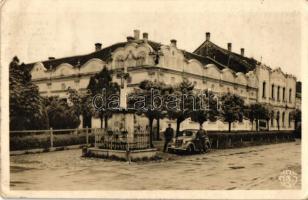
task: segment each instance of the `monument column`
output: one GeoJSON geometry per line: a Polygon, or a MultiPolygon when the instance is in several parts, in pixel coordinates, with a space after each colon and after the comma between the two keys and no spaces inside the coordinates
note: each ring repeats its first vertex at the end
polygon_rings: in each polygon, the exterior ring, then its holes
{"type": "Polygon", "coordinates": [[[134,114],[129,112],[127,109],[127,97],[128,93],[127,86],[127,80],[129,76],[129,75],[127,72],[127,67],[124,67],[124,72],[120,72],[120,74],[118,74],[118,77],[121,78],[120,97],[120,106],[121,110],[119,114],[121,115],[125,115],[121,118],[124,120],[124,128],[128,133],[128,140],[131,141],[133,140],[134,134],[134,114]]]}

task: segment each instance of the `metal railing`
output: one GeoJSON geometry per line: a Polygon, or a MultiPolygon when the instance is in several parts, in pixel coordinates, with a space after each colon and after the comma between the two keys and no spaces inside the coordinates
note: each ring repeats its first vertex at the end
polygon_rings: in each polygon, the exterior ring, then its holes
{"type": "Polygon", "coordinates": [[[150,148],[149,134],[145,131],[135,131],[133,137],[129,137],[127,133],[128,132],[114,131],[107,131],[103,130],[105,131],[97,131],[95,134],[95,146],[99,148],[105,149],[116,150],[126,150],[124,151],[133,150],[139,150],[146,149],[150,148]]]}
{"type": "Polygon", "coordinates": [[[133,135],[128,136],[127,132],[119,131],[107,131],[101,128],[93,128],[71,129],[63,129],[53,130],[52,128],[48,130],[34,130],[14,131],[10,131],[10,140],[12,144],[12,149],[21,149],[26,148],[28,149],[42,147],[46,148],[50,148],[75,144],[92,144],[96,147],[104,149],[119,150],[138,150],[150,148],[149,133],[146,131],[140,130],[136,130],[133,135]]]}

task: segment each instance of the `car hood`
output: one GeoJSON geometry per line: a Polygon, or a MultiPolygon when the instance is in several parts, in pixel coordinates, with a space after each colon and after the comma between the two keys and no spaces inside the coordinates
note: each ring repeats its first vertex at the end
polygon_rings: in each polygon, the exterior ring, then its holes
{"type": "Polygon", "coordinates": [[[173,139],[176,140],[183,140],[188,141],[194,139],[190,136],[181,136],[173,139]]]}

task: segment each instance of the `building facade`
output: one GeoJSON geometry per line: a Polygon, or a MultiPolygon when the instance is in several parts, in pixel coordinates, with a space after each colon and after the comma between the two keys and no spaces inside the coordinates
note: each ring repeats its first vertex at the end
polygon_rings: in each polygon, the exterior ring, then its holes
{"type": "MultiPolygon", "coordinates": [[[[170,44],[166,45],[149,40],[148,33],[143,33],[141,39],[139,30],[134,30],[134,37],[127,37],[127,41],[114,44],[103,49],[101,43],[95,43],[95,51],[86,55],[69,57],[57,59],[51,57],[49,60],[28,64],[31,69],[32,80],[39,88],[41,95],[46,96],[58,96],[63,98],[67,98],[67,90],[69,87],[81,91],[85,91],[88,85],[91,76],[103,69],[104,65],[109,69],[114,70],[113,81],[117,82],[121,85],[121,79],[118,78],[117,73],[126,70],[130,75],[127,85],[127,94],[131,92],[142,81],[147,80],[163,82],[167,84],[174,85],[178,84],[185,78],[194,83],[195,89],[200,90],[210,89],[218,95],[229,92],[234,93],[242,97],[246,104],[259,102],[266,105],[272,111],[272,116],[269,126],[269,130],[277,130],[279,125],[280,130],[290,130],[294,129],[294,124],[289,114],[296,108],[296,77],[285,73],[279,68],[274,70],[252,58],[245,57],[243,47],[240,54],[232,52],[232,44],[228,42],[227,49],[222,48],[210,41],[210,33],[206,33],[205,38],[205,42],[198,47],[194,52],[189,52],[177,48],[176,40],[171,40],[170,44]]],[[[228,126],[226,122],[218,121],[216,122],[206,122],[205,128],[209,130],[227,130],[228,126]]],[[[232,130],[251,130],[256,127],[247,120],[246,121],[233,123],[232,130]]],[[[196,127],[199,125],[188,119],[180,125],[184,128],[196,127]]],[[[93,118],[90,126],[95,127],[99,126],[98,119],[93,118]]],[[[161,129],[165,128],[166,124],[172,122],[167,119],[163,119],[161,125],[161,129]]],[[[148,122],[143,118],[139,116],[136,123],[144,124],[148,122]]],[[[116,122],[110,122],[116,126],[116,122]]]]}

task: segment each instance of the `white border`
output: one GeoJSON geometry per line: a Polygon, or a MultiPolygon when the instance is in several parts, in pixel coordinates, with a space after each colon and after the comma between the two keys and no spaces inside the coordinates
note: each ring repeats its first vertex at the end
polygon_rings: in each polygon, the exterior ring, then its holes
{"type": "MultiPolygon", "coordinates": [[[[10,177],[9,170],[9,147],[8,143],[9,139],[9,110],[8,67],[2,65],[2,59],[1,62],[1,132],[1,195],[6,198],[10,197],[11,198],[25,197],[32,198],[46,198],[50,197],[57,198],[104,198],[137,199],[210,199],[308,199],[308,194],[307,190],[308,186],[307,165],[308,151],[308,137],[306,133],[307,125],[303,123],[302,136],[302,190],[236,190],[232,191],[220,190],[178,190],[174,191],[170,190],[155,190],[147,191],[143,190],[115,191],[27,191],[17,190],[11,191],[9,188],[9,181],[10,177]]],[[[308,1],[302,0],[302,10],[299,11],[302,13],[302,69],[303,74],[302,79],[303,86],[302,95],[302,111],[307,110],[307,103],[303,100],[308,98],[306,91],[308,91],[306,85],[308,77],[308,53],[307,49],[308,39],[308,33],[307,29],[308,25],[308,1]]],[[[308,120],[308,111],[303,112],[303,122],[308,120]]],[[[1,45],[1,52],[5,51],[1,45]]],[[[278,5],[281,1],[277,1],[278,5]]],[[[1,31],[3,28],[1,25],[1,31]]]]}

